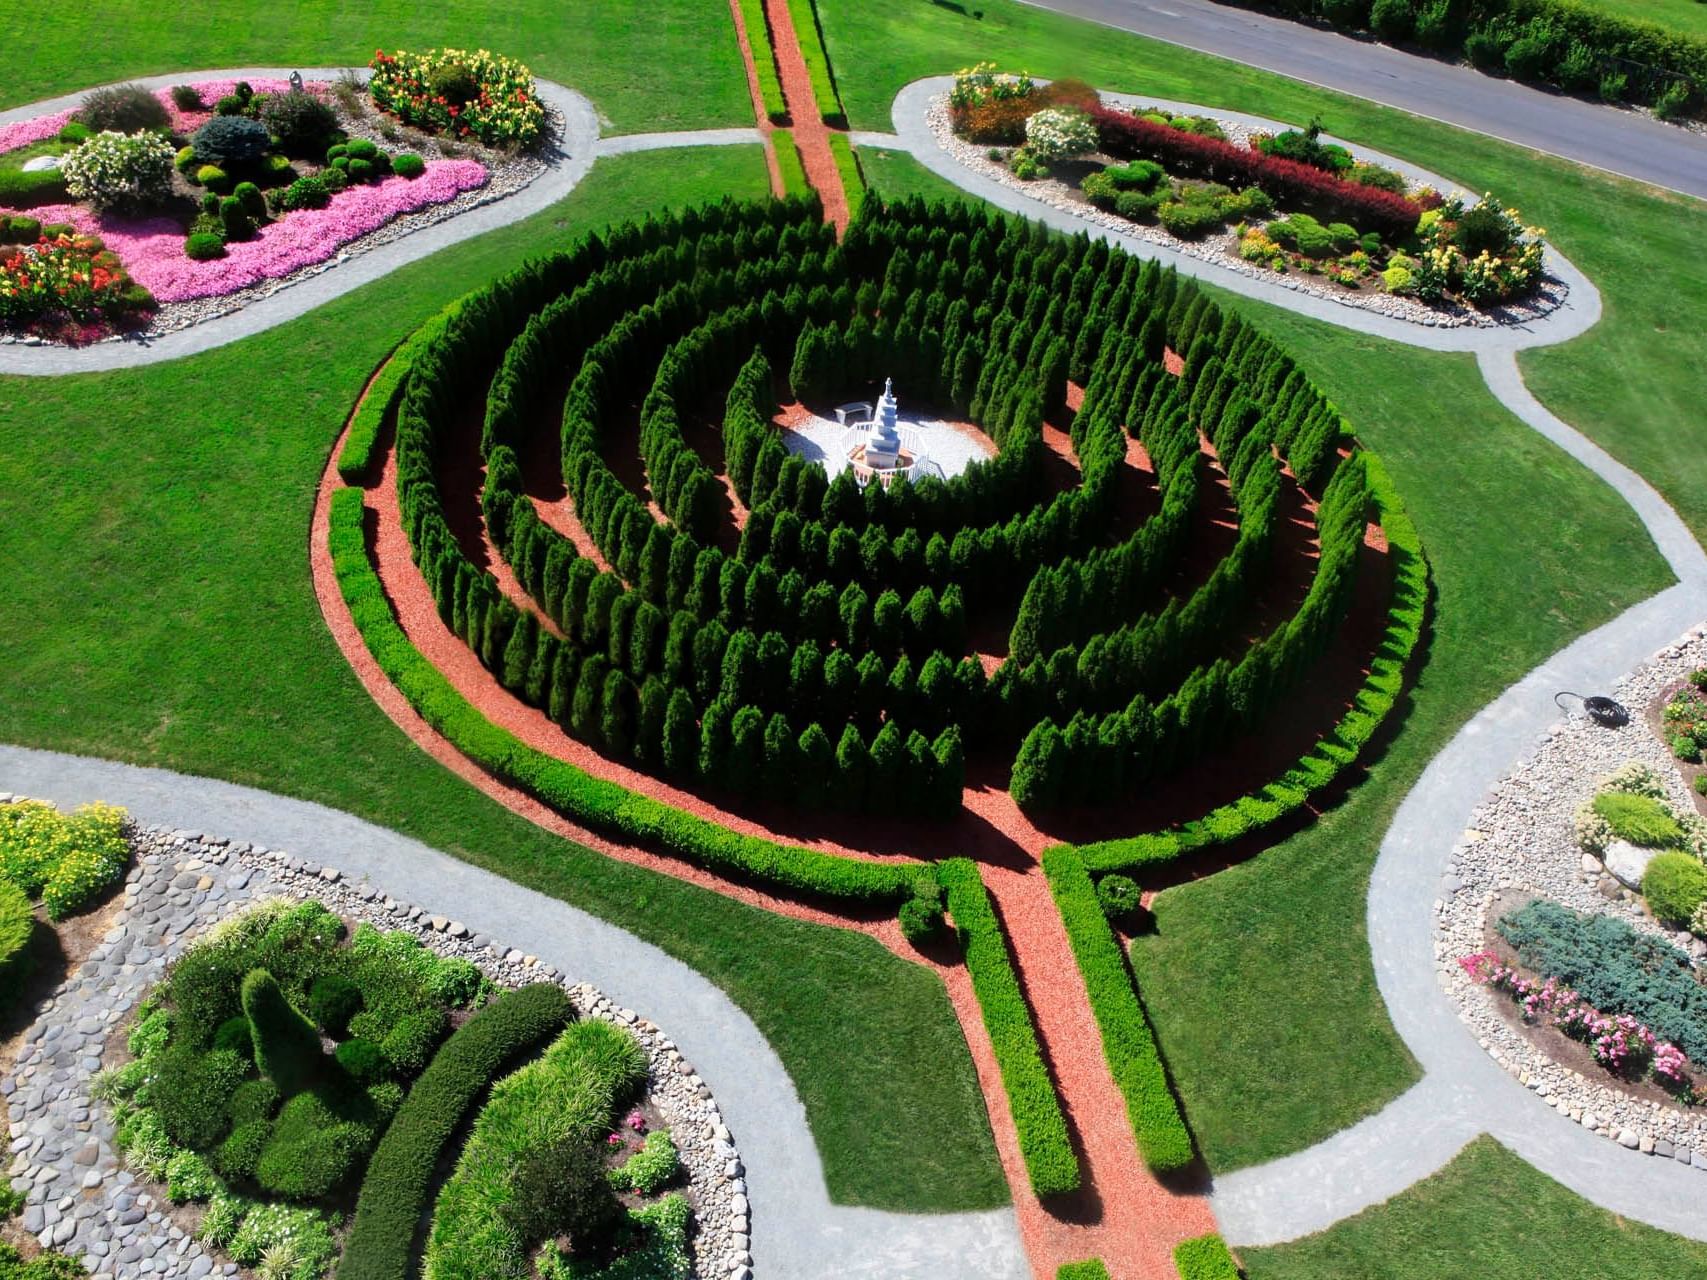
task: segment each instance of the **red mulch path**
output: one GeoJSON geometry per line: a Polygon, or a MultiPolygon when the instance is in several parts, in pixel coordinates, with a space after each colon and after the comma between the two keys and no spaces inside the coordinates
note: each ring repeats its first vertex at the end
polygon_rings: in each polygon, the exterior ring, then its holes
{"type": "Polygon", "coordinates": [[[822,121],[786,0],[766,0],[765,7],[775,50],[777,65],[793,128],[794,137],[808,181],[821,197],[826,220],[834,223],[839,233],[845,232],[850,216],[846,195],[828,143],[829,129],[822,121]]]}

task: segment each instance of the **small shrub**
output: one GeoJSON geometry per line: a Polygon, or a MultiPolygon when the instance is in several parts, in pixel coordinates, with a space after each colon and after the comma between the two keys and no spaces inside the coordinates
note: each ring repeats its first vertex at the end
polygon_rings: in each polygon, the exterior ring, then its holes
{"type": "Polygon", "coordinates": [[[363,1083],[376,1082],[390,1070],[390,1063],[379,1046],[363,1038],[355,1037],[340,1043],[333,1054],[341,1068],[356,1081],[363,1083]]]}
{"type": "Polygon", "coordinates": [[[152,92],[137,85],[125,84],[95,90],[86,95],[76,113],[76,119],[93,133],[112,131],[121,134],[135,134],[169,127],[170,118],[166,108],[152,92]]]}
{"type": "Polygon", "coordinates": [[[1095,125],[1084,111],[1072,107],[1058,108],[1051,107],[1036,112],[1025,121],[1025,139],[1027,148],[1045,162],[1065,160],[1094,151],[1099,143],[1095,125]]]}
{"type": "Polygon", "coordinates": [[[943,910],[940,902],[930,898],[914,897],[903,903],[899,911],[899,921],[902,933],[908,942],[915,946],[919,946],[938,935],[943,923],[943,910]]]}
{"type": "Polygon", "coordinates": [[[1682,843],[1684,834],[1681,826],[1663,803],[1649,796],[1610,790],[1597,794],[1592,805],[1594,812],[1607,822],[1614,836],[1644,848],[1676,847],[1682,843]]]}
{"type": "Polygon", "coordinates": [[[58,141],[74,145],[79,145],[93,136],[93,132],[87,125],[75,120],[70,120],[55,134],[58,141]]]}
{"type": "Polygon", "coordinates": [[[1415,14],[1410,0],[1375,0],[1370,13],[1370,30],[1385,42],[1400,43],[1410,39],[1415,32],[1415,14]]]}
{"type": "Polygon", "coordinates": [[[128,135],[109,131],[100,133],[63,157],[60,167],[68,194],[102,209],[142,209],[159,202],[169,193],[175,153],[169,141],[157,135],[142,133],[128,135]]]}
{"type": "Polygon", "coordinates": [[[362,1007],[362,993],[356,983],[341,975],[331,974],[320,978],[313,984],[309,996],[311,1017],[324,1033],[334,1039],[343,1039],[347,1032],[349,1021],[362,1007]]]}
{"type": "Polygon", "coordinates": [[[279,147],[296,154],[317,153],[338,130],[338,119],[331,107],[313,94],[302,90],[294,90],[285,93],[270,95],[263,100],[258,112],[260,123],[277,139],[279,147]]]}
{"type": "Polygon", "coordinates": [[[1486,29],[1473,31],[1464,41],[1464,54],[1469,63],[1479,70],[1490,71],[1503,69],[1505,64],[1505,43],[1494,33],[1486,29]]]}
{"type": "Polygon", "coordinates": [[[316,176],[316,180],[323,183],[328,194],[335,194],[346,189],[349,184],[349,178],[345,168],[329,167],[324,169],[316,176]]]}
{"type": "Polygon", "coordinates": [[[524,1241],[540,1240],[560,1234],[569,1236],[571,1253],[595,1254],[609,1242],[625,1214],[612,1190],[601,1152],[583,1139],[572,1137],[524,1150],[513,1171],[511,1194],[499,1209],[514,1233],[524,1241]]]}
{"type": "Polygon", "coordinates": [[[371,161],[359,158],[351,158],[348,167],[348,175],[351,182],[364,183],[372,180],[375,175],[375,166],[371,161]]]}
{"type": "Polygon", "coordinates": [[[217,100],[214,110],[219,117],[241,117],[247,109],[247,103],[243,98],[235,94],[224,96],[217,100]]]}
{"type": "Polygon", "coordinates": [[[1679,733],[1672,736],[1669,741],[1669,745],[1674,755],[1680,760],[1687,762],[1698,762],[1701,758],[1701,752],[1698,744],[1692,735],[1679,733]]]}
{"type": "Polygon", "coordinates": [[[1097,897],[1105,916],[1111,921],[1121,921],[1141,905],[1141,895],[1138,885],[1130,877],[1116,873],[1103,877],[1097,884],[1097,897]]]}
{"type": "Polygon", "coordinates": [[[0,228],[0,237],[7,243],[33,243],[42,235],[42,225],[39,219],[25,215],[14,215],[4,220],[4,226],[0,228]]]}
{"type": "Polygon", "coordinates": [[[208,1200],[220,1187],[211,1167],[202,1156],[192,1151],[182,1150],[172,1157],[166,1168],[167,1198],[176,1203],[208,1200]]]}
{"type": "Polygon", "coordinates": [[[222,1022],[216,1031],[212,1042],[214,1048],[235,1053],[239,1056],[252,1061],[253,1057],[252,1031],[247,1018],[240,1014],[222,1022]]]}
{"type": "Polygon", "coordinates": [[[18,997],[31,966],[29,944],[34,932],[35,920],[28,897],[14,885],[0,880],[0,1009],[10,1006],[18,997]]]}
{"type": "Polygon", "coordinates": [[[1216,204],[1202,201],[1187,201],[1172,200],[1161,202],[1156,211],[1162,226],[1171,234],[1182,239],[1197,239],[1218,229],[1224,224],[1224,217],[1216,204]]]}
{"type": "Polygon", "coordinates": [[[395,1072],[406,1075],[415,1074],[425,1067],[446,1028],[447,1020],[443,1010],[429,1009],[411,1013],[400,1018],[379,1046],[395,1072]]]}
{"type": "Polygon", "coordinates": [[[1224,1241],[1218,1234],[1212,1233],[1181,1242],[1174,1250],[1174,1260],[1181,1280],[1239,1280],[1239,1271],[1224,1241]]]}
{"type": "Polygon", "coordinates": [[[196,261],[210,261],[226,256],[223,238],[219,235],[206,232],[199,232],[186,238],[184,249],[186,257],[196,261]]]}
{"type": "Polygon", "coordinates": [[[369,139],[361,138],[350,139],[346,146],[345,152],[351,160],[359,159],[373,161],[379,154],[377,145],[369,139]]]}
{"type": "Polygon", "coordinates": [[[232,180],[225,170],[214,164],[204,164],[197,169],[195,175],[196,183],[207,188],[211,192],[222,194],[229,191],[232,186],[232,180]]]}
{"type": "Polygon", "coordinates": [[[410,179],[418,178],[424,173],[425,163],[422,157],[415,153],[405,152],[395,156],[392,161],[394,172],[399,176],[410,179]]]}
{"type": "Polygon", "coordinates": [[[1628,95],[1628,74],[1620,70],[1608,70],[1601,75],[1598,86],[1598,93],[1602,100],[1611,104],[1623,103],[1628,95]]]}
{"type": "Polygon", "coordinates": [[[180,111],[191,112],[204,110],[206,105],[199,91],[194,86],[181,84],[171,88],[170,95],[175,105],[180,111]]]}
{"type": "Polygon", "coordinates": [[[234,1126],[240,1126],[260,1120],[270,1120],[276,1112],[281,1100],[278,1089],[271,1081],[264,1079],[252,1079],[244,1082],[233,1093],[227,1107],[227,1113],[234,1126]]]}
{"type": "Polygon", "coordinates": [[[1657,919],[1672,927],[1687,927],[1698,908],[1707,897],[1707,868],[1691,855],[1679,852],[1661,852],[1651,860],[1642,878],[1642,892],[1649,908],[1657,919]]]}
{"type": "Polygon", "coordinates": [[[174,159],[174,167],[190,181],[195,182],[194,176],[197,165],[194,148],[190,146],[186,146],[176,151],[174,159]]]}
{"type": "Polygon", "coordinates": [[[677,1149],[668,1132],[661,1129],[648,1134],[641,1150],[633,1155],[618,1169],[608,1171],[612,1187],[620,1191],[627,1190],[639,1195],[653,1196],[680,1174],[682,1166],[677,1149]]]}
{"type": "Polygon", "coordinates": [[[219,216],[224,237],[227,242],[239,242],[252,238],[255,230],[253,221],[242,202],[234,196],[228,196],[221,201],[219,216]]]}
{"type": "Polygon", "coordinates": [[[246,181],[236,184],[232,194],[242,208],[251,218],[260,219],[266,217],[266,202],[264,194],[255,183],[246,181]]]}
{"type": "Polygon", "coordinates": [[[256,161],[266,152],[270,144],[268,129],[259,122],[239,116],[219,116],[200,127],[192,137],[191,144],[198,158],[206,163],[224,166],[256,161]]]}
{"type": "Polygon", "coordinates": [[[273,203],[281,212],[307,208],[322,208],[328,203],[330,196],[327,183],[319,175],[306,175],[297,179],[287,188],[272,197],[273,203]]]}

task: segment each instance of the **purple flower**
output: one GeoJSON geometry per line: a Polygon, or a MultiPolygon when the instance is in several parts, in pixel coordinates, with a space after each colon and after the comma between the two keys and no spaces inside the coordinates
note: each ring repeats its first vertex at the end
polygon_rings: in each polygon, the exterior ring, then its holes
{"type": "Polygon", "coordinates": [[[20,148],[55,136],[72,117],[73,108],[0,126],[0,153],[20,148]]]}

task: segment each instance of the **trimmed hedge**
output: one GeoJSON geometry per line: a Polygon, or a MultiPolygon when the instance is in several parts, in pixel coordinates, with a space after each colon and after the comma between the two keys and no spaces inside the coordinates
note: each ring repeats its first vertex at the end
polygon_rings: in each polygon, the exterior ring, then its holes
{"type": "Polygon", "coordinates": [[[1212,1233],[1181,1242],[1174,1250],[1174,1260],[1181,1280],[1239,1280],[1239,1270],[1222,1238],[1217,1234],[1212,1233]]]}
{"type": "Polygon", "coordinates": [[[1352,223],[1359,232],[1376,231],[1388,240],[1399,240],[1415,231],[1422,207],[1401,195],[1346,180],[1310,165],[1146,120],[1118,109],[1099,107],[1091,110],[1104,152],[1121,159],[1143,158],[1160,161],[1171,174],[1211,179],[1237,188],[1258,185],[1279,203],[1352,223]]]}
{"type": "Polygon", "coordinates": [[[788,112],[775,60],[775,55],[766,17],[764,0],[738,0],[746,35],[753,59],[763,108],[771,123],[782,123],[788,119],[788,112]]]}
{"type": "Polygon", "coordinates": [[[858,217],[865,198],[866,186],[858,159],[846,133],[832,132],[829,136],[829,146],[839,174],[847,201],[850,220],[858,217]]]}
{"type": "Polygon", "coordinates": [[[385,422],[394,412],[410,370],[414,353],[444,321],[436,317],[414,332],[389,354],[372,379],[351,420],[350,427],[338,459],[338,473],[346,484],[357,484],[373,473],[379,439],[385,422]]]}
{"type": "Polygon", "coordinates": [[[1149,1169],[1162,1175],[1189,1167],[1194,1158],[1192,1141],[1179,1106],[1171,1090],[1148,1020],[1139,1002],[1124,953],[1110,929],[1092,881],[1077,853],[1070,846],[1059,846],[1044,852],[1043,866],[1069,938],[1101,1035],[1104,1055],[1124,1099],[1138,1147],[1149,1169]]]}
{"type": "Polygon", "coordinates": [[[336,1275],[338,1280],[406,1280],[411,1274],[414,1240],[443,1147],[504,1064],[561,1030],[573,1016],[568,996],[556,984],[538,983],[503,997],[471,1018],[446,1041],[414,1085],[377,1147],[361,1187],[352,1228],[336,1275]]]}
{"type": "Polygon", "coordinates": [[[823,123],[837,129],[846,129],[846,117],[837,93],[816,9],[816,0],[787,0],[789,11],[811,84],[815,102],[823,123]]]}
{"type": "Polygon", "coordinates": [[[999,1067],[1032,1189],[1040,1198],[1074,1192],[1081,1184],[1081,1169],[1070,1139],[1057,1093],[1045,1064],[1027,1004],[1009,955],[1007,944],[977,867],[970,859],[955,857],[938,864],[938,878],[948,897],[948,906],[999,1067]]]}
{"type": "Polygon", "coordinates": [[[398,624],[364,545],[362,491],[345,487],[332,495],[329,541],[335,573],[352,617],[381,669],[423,718],[463,753],[488,772],[593,829],[714,867],[794,890],[865,901],[897,903],[914,895],[920,877],[930,873],[918,863],[868,862],[741,835],[601,779],[532,748],[485,718],[416,650],[398,624]]]}
{"type": "Polygon", "coordinates": [[[64,202],[69,199],[65,176],[59,168],[27,172],[11,169],[0,170],[0,204],[15,209],[24,209],[64,202]]]}
{"type": "Polygon", "coordinates": [[[1106,1265],[1099,1259],[1094,1258],[1078,1262],[1062,1264],[1056,1271],[1056,1280],[1110,1280],[1106,1265]]]}
{"type": "Polygon", "coordinates": [[[1386,628],[1352,708],[1293,768],[1265,786],[1174,829],[1079,846],[1078,851],[1089,871],[1125,871],[1167,863],[1192,851],[1230,842],[1276,823],[1302,807],[1313,794],[1333,782],[1343,770],[1352,765],[1401,696],[1406,668],[1420,639],[1428,605],[1428,570],[1416,530],[1380,460],[1367,452],[1362,456],[1375,515],[1386,537],[1394,575],[1386,628]]]}
{"type": "Polygon", "coordinates": [[[776,156],[784,197],[809,195],[812,190],[791,129],[779,128],[772,132],[772,145],[776,156]]]}

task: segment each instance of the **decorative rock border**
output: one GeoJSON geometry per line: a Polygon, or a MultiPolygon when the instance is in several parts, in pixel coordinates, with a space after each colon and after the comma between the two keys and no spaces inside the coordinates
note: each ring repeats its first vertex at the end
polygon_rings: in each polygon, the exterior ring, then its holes
{"type": "Polygon", "coordinates": [[[1574,839],[1573,814],[1593,794],[1597,780],[1630,759],[1656,767],[1667,783],[1670,802],[1682,812],[1694,812],[1694,803],[1664,744],[1650,729],[1644,716],[1652,702],[1691,671],[1707,663],[1707,627],[1703,625],[1619,682],[1611,694],[1630,710],[1630,721],[1619,729],[1604,729],[1577,713],[1545,730],[1534,752],[1492,790],[1455,846],[1436,904],[1435,957],[1439,981],[1493,1060],[1562,1114],[1620,1145],[1707,1168],[1707,1117],[1634,1096],[1611,1085],[1609,1076],[1587,1076],[1553,1061],[1519,1032],[1512,1003],[1503,995],[1468,979],[1457,962],[1461,956],[1484,949],[1491,905],[1500,894],[1516,890],[1551,899],[1577,911],[1615,915],[1645,933],[1674,942],[1700,960],[1707,959],[1707,944],[1689,934],[1666,931],[1641,909],[1640,898],[1608,875],[1599,859],[1582,852],[1574,839]]]}
{"type": "MultiPolygon", "coordinates": [[[[1342,305],[1383,314],[1402,321],[1425,326],[1493,328],[1525,325],[1562,307],[1569,289],[1565,282],[1548,273],[1537,292],[1529,298],[1487,312],[1461,305],[1433,308],[1409,297],[1339,289],[1301,271],[1281,273],[1239,259],[1235,234],[1226,230],[1195,240],[1180,240],[1158,225],[1136,223],[1088,203],[1070,185],[1053,177],[1022,181],[1002,163],[988,158],[990,148],[963,140],[953,133],[946,92],[931,97],[925,121],[941,149],[960,165],[1021,194],[1091,223],[1242,275],[1342,305]]],[[[1151,105],[1215,119],[1233,142],[1242,143],[1256,131],[1279,132],[1291,126],[1190,104],[1105,92],[1100,96],[1110,105],[1127,109],[1151,105]]],[[[1402,171],[1411,180],[1450,194],[1457,187],[1443,178],[1364,147],[1324,135],[1325,140],[1345,146],[1358,159],[1402,171]]]]}
{"type": "MultiPolygon", "coordinates": [[[[650,1099],[663,1116],[681,1154],[697,1224],[692,1246],[698,1276],[750,1280],[750,1221],[743,1166],[727,1126],[708,1087],[662,1030],[583,983],[570,984],[556,969],[439,914],[385,896],[328,866],[202,833],[143,827],[132,830],[135,864],[127,876],[121,909],[104,939],[39,1008],[10,1074],[0,1081],[11,1123],[11,1185],[26,1196],[22,1223],[44,1246],[83,1256],[95,1277],[238,1275],[237,1264],[215,1258],[170,1219],[170,1209],[128,1170],[113,1145],[113,1127],[89,1090],[108,1037],[198,932],[254,901],[270,896],[315,897],[342,915],[386,928],[408,928],[439,953],[469,958],[502,987],[543,980],[561,982],[579,1015],[622,1023],[635,1033],[651,1057],[650,1099]]],[[[0,794],[0,803],[24,798],[0,794]]]]}

